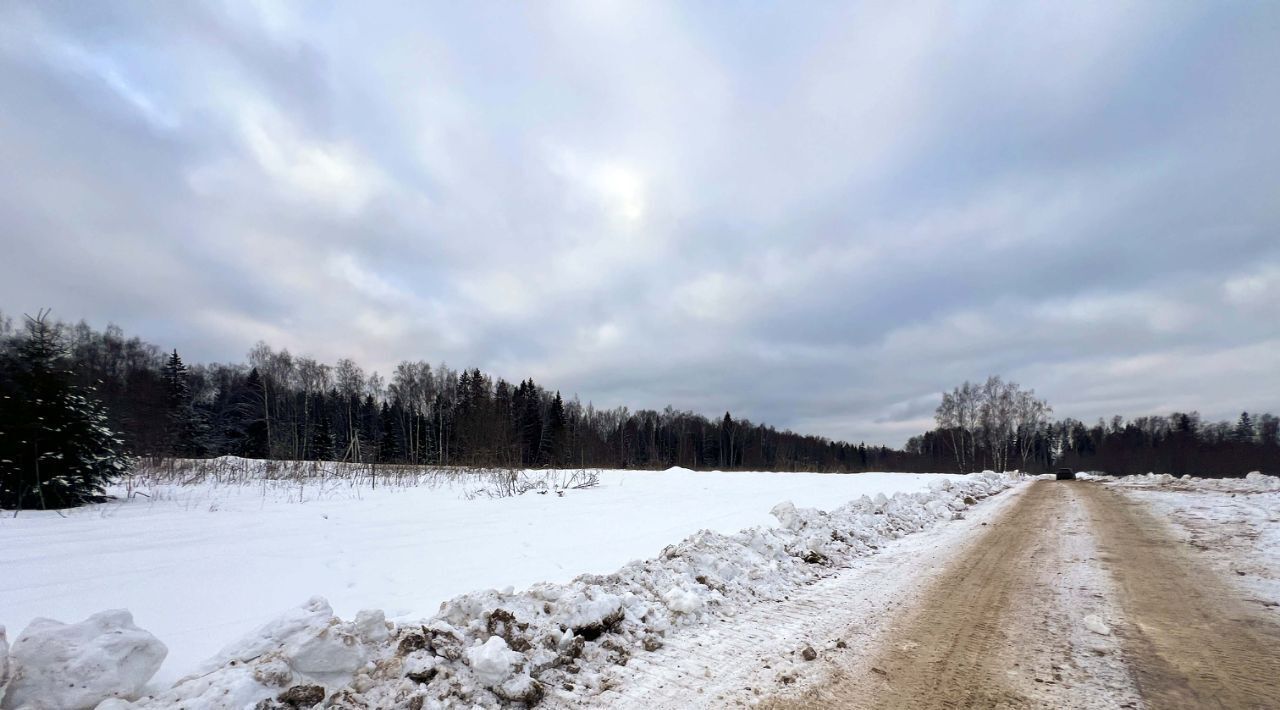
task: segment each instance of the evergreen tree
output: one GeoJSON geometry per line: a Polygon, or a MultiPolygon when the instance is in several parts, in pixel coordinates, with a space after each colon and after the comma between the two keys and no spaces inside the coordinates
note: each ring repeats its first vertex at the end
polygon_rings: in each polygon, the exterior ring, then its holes
{"type": "Polygon", "coordinates": [[[546,426],[548,450],[547,463],[554,466],[563,464],[565,460],[567,444],[566,429],[566,419],[563,400],[559,391],[557,391],[548,409],[546,426]]]}
{"type": "Polygon", "coordinates": [[[187,368],[175,349],[161,369],[161,378],[164,388],[166,400],[165,453],[173,456],[194,457],[203,455],[205,451],[203,442],[206,432],[202,412],[197,410],[193,403],[187,368]]]}
{"type": "Polygon", "coordinates": [[[528,466],[539,465],[543,447],[543,428],[538,389],[531,378],[521,383],[517,391],[518,420],[519,424],[517,428],[521,441],[521,464],[528,466]]]}
{"type": "Polygon", "coordinates": [[[108,483],[129,469],[130,460],[120,452],[121,443],[109,428],[103,408],[90,391],[77,387],[58,334],[46,321],[46,312],[27,321],[26,331],[15,351],[4,355],[0,365],[0,453],[0,507],[53,509],[76,506],[100,500],[108,483]]]}
{"type": "Polygon", "coordinates": [[[399,433],[400,429],[397,425],[398,416],[390,405],[384,402],[379,413],[380,425],[380,438],[378,442],[378,461],[385,463],[390,463],[400,461],[403,454],[403,448],[400,444],[399,433]]]}
{"type": "Polygon", "coordinates": [[[1233,439],[1239,442],[1246,443],[1250,443],[1254,441],[1256,433],[1252,419],[1249,413],[1246,411],[1241,413],[1233,433],[1233,439]]]}
{"type": "Polygon", "coordinates": [[[234,408],[233,423],[227,437],[232,443],[232,451],[245,458],[264,459],[269,457],[269,427],[262,415],[263,409],[262,398],[264,389],[261,377],[257,368],[253,368],[237,394],[234,408]]]}
{"type": "Polygon", "coordinates": [[[162,369],[162,380],[165,386],[166,394],[172,406],[189,402],[191,397],[187,369],[175,348],[162,369]]]}
{"type": "Polygon", "coordinates": [[[318,394],[315,400],[315,422],[311,430],[308,445],[309,459],[319,461],[334,461],[335,453],[334,437],[332,432],[330,408],[324,395],[318,394]]]}

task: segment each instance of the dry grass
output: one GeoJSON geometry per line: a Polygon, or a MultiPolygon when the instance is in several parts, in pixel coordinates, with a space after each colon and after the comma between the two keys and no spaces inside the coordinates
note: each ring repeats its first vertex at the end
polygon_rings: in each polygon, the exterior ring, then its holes
{"type": "Polygon", "coordinates": [[[145,491],[176,486],[257,487],[267,490],[298,489],[298,500],[304,500],[307,487],[315,493],[346,491],[358,494],[364,490],[448,487],[460,489],[466,498],[505,498],[530,492],[563,495],[566,490],[591,488],[599,484],[599,472],[591,470],[527,470],[508,468],[480,468],[310,461],[275,461],[220,457],[211,459],[146,458],[139,460],[132,472],[118,481],[129,496],[149,494],[145,491]]]}

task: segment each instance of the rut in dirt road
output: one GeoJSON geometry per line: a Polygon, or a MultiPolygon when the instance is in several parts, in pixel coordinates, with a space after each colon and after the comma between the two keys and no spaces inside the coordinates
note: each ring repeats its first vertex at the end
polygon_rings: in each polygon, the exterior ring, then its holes
{"type": "Polygon", "coordinates": [[[927,602],[901,632],[900,641],[876,660],[871,668],[887,680],[866,706],[873,708],[1001,708],[1029,706],[1030,700],[1006,685],[1004,678],[1008,666],[999,659],[1005,655],[1011,639],[1000,623],[1018,595],[1025,594],[1039,575],[1037,569],[1040,532],[1051,528],[1048,519],[1057,501],[1042,484],[1034,484],[1021,503],[976,543],[971,552],[955,562],[935,583],[936,592],[926,595],[927,602]]]}
{"type": "Polygon", "coordinates": [[[1080,491],[1098,531],[1102,561],[1118,582],[1122,605],[1130,622],[1126,640],[1126,655],[1141,694],[1151,708],[1280,708],[1280,627],[1262,611],[1245,606],[1238,593],[1192,559],[1186,546],[1169,539],[1166,526],[1140,503],[1115,490],[1091,484],[1080,491]]]}
{"type": "Polygon", "coordinates": [[[836,668],[827,683],[808,689],[802,696],[765,702],[771,708],[943,709],[1014,708],[1280,708],[1280,626],[1239,602],[1240,595],[1195,563],[1159,520],[1120,493],[1096,483],[1035,481],[1012,508],[955,558],[924,592],[920,602],[887,631],[877,650],[846,668],[836,668]],[[1080,631],[1084,615],[1096,609],[1118,622],[1113,636],[1090,636],[1080,631]]]}
{"type": "Polygon", "coordinates": [[[895,627],[890,629],[880,651],[854,669],[838,670],[832,683],[809,690],[802,698],[772,701],[765,706],[777,708],[923,708],[1018,708],[1035,706],[1033,701],[1006,682],[1017,635],[1002,626],[1008,610],[1030,594],[1040,578],[1045,546],[1052,542],[1054,510],[1061,504],[1062,489],[1041,482],[1033,483],[1011,510],[996,521],[937,577],[922,596],[922,602],[895,627]]]}

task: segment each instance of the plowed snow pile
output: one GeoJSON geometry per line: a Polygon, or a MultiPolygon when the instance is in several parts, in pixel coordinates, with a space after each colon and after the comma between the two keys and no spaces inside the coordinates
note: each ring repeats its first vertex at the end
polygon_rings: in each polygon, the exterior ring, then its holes
{"type": "MultiPolygon", "coordinates": [[[[565,583],[582,573],[606,574],[633,560],[644,559],[704,528],[725,534],[774,522],[768,511],[780,501],[829,509],[862,496],[920,491],[949,475],[890,473],[855,474],[603,470],[594,488],[498,498],[467,496],[491,482],[485,471],[404,467],[380,471],[375,486],[366,467],[327,463],[282,464],[228,458],[163,465],[164,477],[142,474],[112,490],[119,500],[62,512],[0,513],[0,625],[7,626],[11,642],[35,617],[75,623],[106,609],[129,609],[138,625],[160,639],[170,651],[152,682],[163,688],[190,673],[231,639],[239,638],[313,596],[323,596],[338,615],[352,619],[360,609],[379,608],[394,622],[417,621],[438,612],[441,602],[475,589],[525,587],[541,582],[565,583]]],[[[565,483],[581,472],[537,470],[523,473],[565,483]]]]}
{"type": "Polygon", "coordinates": [[[129,705],[117,702],[111,708],[304,708],[325,699],[331,707],[357,708],[533,705],[548,694],[591,696],[605,690],[602,669],[661,647],[665,635],[674,628],[738,612],[759,601],[776,600],[876,550],[886,542],[958,516],[969,505],[1016,484],[1017,476],[986,473],[933,481],[926,491],[862,497],[828,512],[781,503],[773,509],[778,527],[753,527],[734,534],[702,531],[664,550],[657,558],[629,563],[610,575],[583,575],[566,584],[537,583],[525,591],[487,591],[465,594],[445,603],[434,617],[418,623],[387,623],[380,611],[360,612],[352,622],[337,618],[325,600],[316,598],[230,646],[197,672],[168,690],[129,705]]]}

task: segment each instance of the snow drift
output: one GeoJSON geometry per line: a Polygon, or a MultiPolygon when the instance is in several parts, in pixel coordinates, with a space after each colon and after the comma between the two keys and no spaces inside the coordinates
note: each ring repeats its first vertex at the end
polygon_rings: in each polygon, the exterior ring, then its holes
{"type": "Polygon", "coordinates": [[[157,708],[181,705],[189,710],[307,707],[324,699],[328,706],[346,708],[409,707],[533,706],[549,693],[591,697],[605,689],[607,668],[626,664],[631,656],[660,648],[667,633],[677,626],[699,623],[710,615],[731,616],[760,601],[777,600],[902,536],[958,516],[969,505],[1012,486],[1019,477],[988,472],[954,480],[937,480],[923,492],[861,498],[829,512],[783,504],[773,510],[781,526],[752,528],[728,535],[704,530],[664,550],[657,558],[629,563],[610,575],[583,575],[566,584],[537,584],[522,592],[488,590],[461,595],[442,605],[440,612],[427,621],[390,627],[377,612],[361,612],[353,623],[337,618],[323,599],[315,598],[228,647],[199,671],[165,691],[122,707],[157,708]]]}
{"type": "Polygon", "coordinates": [[[1242,478],[1202,478],[1185,475],[1178,477],[1165,473],[1160,474],[1150,473],[1120,477],[1113,480],[1111,485],[1137,487],[1193,488],[1197,490],[1209,490],[1231,492],[1258,493],[1280,491],[1280,476],[1267,475],[1254,470],[1242,478]]]}

